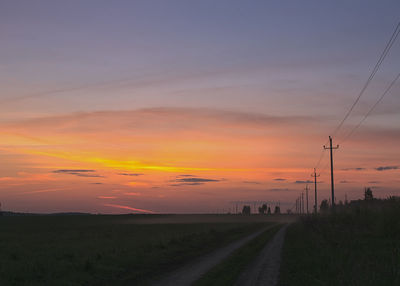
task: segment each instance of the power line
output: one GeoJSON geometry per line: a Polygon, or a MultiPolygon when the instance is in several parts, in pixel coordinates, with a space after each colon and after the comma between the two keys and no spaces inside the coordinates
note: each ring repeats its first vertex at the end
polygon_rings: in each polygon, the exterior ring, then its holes
{"type": "Polygon", "coordinates": [[[349,116],[356,105],[372,80],[377,72],[380,66],[386,57],[389,51],[393,45],[396,40],[396,39],[400,32],[400,22],[399,22],[396,27],[390,39],[387,43],[384,50],[383,51],[380,56],[378,61],[374,67],[369,77],[358,95],[356,99],[340,123],[336,128],[332,134],[332,136],[336,135],[336,134],[349,116]]]}
{"type": "Polygon", "coordinates": [[[319,166],[323,158],[325,152],[325,148],[324,150],[323,148],[320,154],[319,159],[317,163],[318,164],[316,164],[314,169],[317,169],[319,166]]]}
{"type": "Polygon", "coordinates": [[[341,142],[342,143],[348,139],[362,124],[372,112],[381,101],[382,101],[385,96],[391,89],[395,84],[400,77],[400,72],[395,78],[389,85],[380,97],[370,109],[359,122],[357,125],[353,127],[353,128],[345,137],[341,142]]]}

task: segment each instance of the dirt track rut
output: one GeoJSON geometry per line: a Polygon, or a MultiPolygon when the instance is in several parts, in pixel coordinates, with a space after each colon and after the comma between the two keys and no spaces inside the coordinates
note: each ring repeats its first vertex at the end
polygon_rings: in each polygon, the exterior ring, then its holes
{"type": "Polygon", "coordinates": [[[180,285],[178,286],[190,285],[197,280],[208,271],[219,263],[237,249],[244,245],[263,232],[272,227],[273,226],[269,226],[241,239],[230,244],[209,254],[197,259],[191,263],[171,273],[159,281],[152,284],[159,286],[175,286],[180,285]]]}
{"type": "Polygon", "coordinates": [[[276,233],[272,240],[268,243],[254,261],[248,265],[244,272],[240,275],[235,285],[236,286],[274,286],[278,284],[280,264],[281,260],[281,252],[287,227],[287,225],[285,225],[276,233]]]}

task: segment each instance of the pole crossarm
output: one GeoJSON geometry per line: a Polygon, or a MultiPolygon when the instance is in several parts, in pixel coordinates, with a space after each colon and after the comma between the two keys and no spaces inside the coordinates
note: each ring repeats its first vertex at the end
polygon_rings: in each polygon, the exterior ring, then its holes
{"type": "Polygon", "coordinates": [[[317,175],[316,170],[316,168],[314,168],[314,173],[310,175],[312,176],[310,177],[314,177],[314,191],[315,195],[314,202],[314,213],[317,214],[317,209],[318,211],[317,207],[318,205],[317,194],[317,177],[320,177],[320,174],[317,175]]]}
{"type": "Polygon", "coordinates": [[[324,146],[323,145],[324,149],[328,149],[330,150],[330,154],[331,172],[331,188],[332,204],[332,208],[334,211],[335,207],[335,201],[334,188],[334,184],[333,167],[333,150],[339,148],[339,145],[338,145],[335,147],[332,146],[332,138],[333,137],[329,136],[329,140],[330,146],[328,147],[324,146]]]}

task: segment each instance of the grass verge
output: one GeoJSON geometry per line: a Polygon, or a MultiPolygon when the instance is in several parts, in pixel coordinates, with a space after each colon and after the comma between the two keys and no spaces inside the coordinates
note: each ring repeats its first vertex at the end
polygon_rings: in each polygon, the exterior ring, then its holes
{"type": "Polygon", "coordinates": [[[56,285],[60,286],[89,285],[145,285],[149,278],[154,278],[167,272],[193,258],[211,251],[249,234],[267,224],[234,223],[160,224],[130,224],[124,222],[133,218],[126,216],[28,216],[24,217],[0,217],[0,285],[56,285]]]}
{"type": "Polygon", "coordinates": [[[257,256],[267,243],[279,229],[281,226],[279,225],[267,230],[258,236],[242,247],[238,249],[231,255],[222,262],[212,269],[201,278],[193,284],[194,286],[198,286],[217,285],[221,286],[228,285],[233,285],[236,281],[240,274],[253,259],[257,256]]]}
{"type": "Polygon", "coordinates": [[[400,220],[400,209],[388,209],[379,212],[367,211],[355,213],[354,212],[305,218],[301,221],[290,226],[286,236],[281,267],[280,286],[303,285],[364,285],[400,285],[400,220]]]}

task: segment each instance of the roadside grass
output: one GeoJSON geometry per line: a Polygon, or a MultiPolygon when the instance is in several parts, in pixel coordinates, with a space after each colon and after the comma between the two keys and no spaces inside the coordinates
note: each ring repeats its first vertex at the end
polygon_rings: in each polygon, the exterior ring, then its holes
{"type": "Polygon", "coordinates": [[[391,207],[380,211],[364,210],[353,211],[331,215],[327,215],[308,217],[290,226],[287,233],[283,250],[283,255],[281,267],[280,286],[304,285],[400,285],[400,207],[391,207]]]}
{"type": "Polygon", "coordinates": [[[38,216],[0,217],[0,285],[56,285],[60,286],[89,285],[145,285],[150,279],[154,279],[195,257],[204,254],[249,234],[268,224],[237,223],[156,224],[128,224],[124,220],[131,220],[133,216],[80,216],[38,216]]]}
{"type": "Polygon", "coordinates": [[[280,229],[281,225],[277,225],[267,230],[261,234],[250,241],[250,242],[238,249],[231,255],[222,262],[208,272],[201,278],[192,285],[197,286],[201,286],[216,285],[220,286],[229,285],[233,285],[236,281],[241,273],[256,257],[261,251],[265,246],[267,242],[271,239],[276,232],[280,229]]]}

